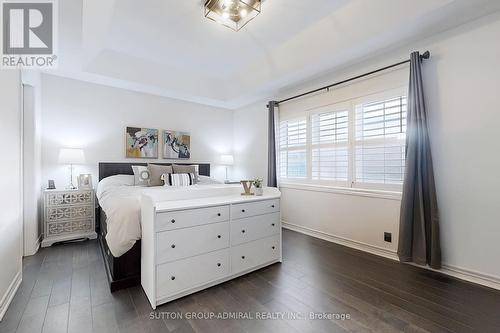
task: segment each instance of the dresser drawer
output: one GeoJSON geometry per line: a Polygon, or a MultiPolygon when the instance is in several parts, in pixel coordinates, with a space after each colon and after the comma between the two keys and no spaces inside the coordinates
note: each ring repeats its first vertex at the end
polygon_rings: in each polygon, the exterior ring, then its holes
{"type": "Polygon", "coordinates": [[[247,243],[231,248],[231,265],[232,269],[231,273],[234,274],[241,272],[272,261],[278,260],[280,257],[280,238],[279,234],[274,236],[247,243]]]}
{"type": "Polygon", "coordinates": [[[60,221],[54,222],[50,222],[46,224],[46,231],[45,238],[51,237],[62,236],[69,234],[75,233],[92,232],[93,230],[93,219],[81,219],[83,220],[60,221]]]}
{"type": "Polygon", "coordinates": [[[157,260],[157,264],[184,258],[229,247],[229,222],[220,222],[206,225],[169,231],[160,232],[156,234],[157,260]]]}
{"type": "Polygon", "coordinates": [[[184,290],[192,288],[214,280],[226,277],[229,273],[229,250],[226,249],[218,251],[169,263],[162,264],[157,266],[157,277],[156,281],[157,289],[157,299],[163,297],[175,294],[184,290]]]}
{"type": "Polygon", "coordinates": [[[267,214],[250,217],[236,220],[231,222],[231,244],[235,245],[271,236],[280,233],[280,213],[270,213],[272,214],[267,214]]]}
{"type": "Polygon", "coordinates": [[[280,199],[275,199],[273,200],[269,200],[253,202],[232,205],[231,212],[232,219],[237,219],[252,216],[271,213],[280,211],[280,199]]]}
{"type": "Polygon", "coordinates": [[[182,228],[219,222],[228,221],[229,219],[229,206],[218,206],[216,207],[212,207],[179,211],[160,213],[157,214],[156,223],[156,231],[172,230],[182,228]]]}
{"type": "Polygon", "coordinates": [[[92,218],[94,215],[94,206],[86,204],[88,205],[69,206],[49,207],[46,208],[46,214],[47,214],[46,218],[48,222],[63,220],[70,219],[92,218]]]}
{"type": "Polygon", "coordinates": [[[89,204],[93,205],[94,199],[94,195],[92,189],[87,191],[65,191],[67,192],[48,191],[46,194],[46,202],[45,204],[47,207],[52,206],[64,206],[68,205],[89,204]]]}

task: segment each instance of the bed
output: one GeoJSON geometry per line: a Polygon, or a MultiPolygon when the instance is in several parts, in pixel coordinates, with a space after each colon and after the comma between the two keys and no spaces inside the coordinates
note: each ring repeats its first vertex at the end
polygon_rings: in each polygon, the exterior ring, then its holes
{"type": "MultiPolygon", "coordinates": [[[[123,249],[117,249],[117,245],[109,244],[106,239],[109,229],[107,216],[104,210],[99,203],[96,213],[96,221],[98,237],[104,260],[108,280],[111,292],[126,288],[140,284],[140,273],[141,269],[140,265],[141,251],[141,239],[134,240],[133,245],[122,255],[123,249]],[[118,252],[119,256],[114,256],[111,249],[114,249],[115,253],[118,252]]],[[[133,175],[132,165],[146,166],[148,163],[124,163],[102,162],[98,164],[99,176],[99,182],[108,177],[120,175],[133,175]]],[[[210,177],[210,164],[199,164],[199,175],[210,177]]],[[[172,163],[152,163],[160,165],[172,165],[172,163]]],[[[193,165],[190,163],[174,163],[181,165],[193,165]]],[[[156,190],[161,191],[161,187],[156,190]]]]}

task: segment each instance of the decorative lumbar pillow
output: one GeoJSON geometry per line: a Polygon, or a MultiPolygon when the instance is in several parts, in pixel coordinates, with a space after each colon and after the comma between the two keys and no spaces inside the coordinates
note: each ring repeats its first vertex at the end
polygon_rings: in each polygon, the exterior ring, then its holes
{"type": "Polygon", "coordinates": [[[194,174],[194,183],[198,183],[199,171],[199,166],[197,165],[182,165],[172,164],[173,172],[175,174],[191,173],[194,174]]]}
{"type": "Polygon", "coordinates": [[[148,164],[148,168],[150,175],[149,182],[149,186],[162,186],[163,184],[161,177],[164,174],[169,174],[173,173],[172,166],[159,165],[153,164],[148,164]]]}
{"type": "Polygon", "coordinates": [[[149,183],[150,173],[147,167],[145,166],[132,166],[133,171],[134,175],[134,185],[139,186],[149,186],[149,183]]]}
{"type": "Polygon", "coordinates": [[[195,177],[194,173],[185,173],[175,174],[169,173],[171,174],[164,174],[160,177],[164,182],[164,186],[175,186],[177,187],[194,185],[195,183],[195,177]]]}

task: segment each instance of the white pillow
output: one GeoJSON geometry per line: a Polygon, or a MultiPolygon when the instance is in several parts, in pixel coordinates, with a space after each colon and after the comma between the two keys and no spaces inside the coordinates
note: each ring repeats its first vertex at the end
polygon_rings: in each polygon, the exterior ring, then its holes
{"type": "Polygon", "coordinates": [[[199,166],[200,165],[194,165],[195,169],[195,171],[196,183],[200,181],[199,166]]]}
{"type": "Polygon", "coordinates": [[[150,173],[147,167],[148,166],[132,166],[133,171],[134,175],[134,185],[139,186],[149,186],[149,183],[150,173]]]}
{"type": "Polygon", "coordinates": [[[134,176],[132,175],[113,175],[115,176],[110,176],[103,179],[98,183],[96,194],[98,198],[100,198],[102,194],[107,188],[117,186],[133,186],[134,184],[134,176]]]}
{"type": "Polygon", "coordinates": [[[222,184],[224,183],[213,178],[206,176],[200,175],[199,178],[198,185],[205,185],[218,184],[222,184]]]}

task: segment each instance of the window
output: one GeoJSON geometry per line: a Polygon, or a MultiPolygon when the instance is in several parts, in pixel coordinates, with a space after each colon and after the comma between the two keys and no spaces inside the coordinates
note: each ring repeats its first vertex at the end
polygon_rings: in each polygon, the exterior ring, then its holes
{"type": "Polygon", "coordinates": [[[329,185],[390,190],[400,190],[404,179],[407,100],[402,89],[378,95],[371,96],[336,105],[332,105],[309,111],[303,118],[280,121],[280,174],[283,179],[298,180],[329,185]]]}
{"type": "Polygon", "coordinates": [[[312,168],[312,180],[339,181],[344,181],[346,184],[348,180],[348,163],[349,159],[348,134],[349,130],[348,111],[339,111],[320,113],[311,115],[312,133],[312,146],[311,144],[312,154],[311,160],[312,168]]]}
{"type": "Polygon", "coordinates": [[[405,155],[406,111],[407,103],[405,95],[396,98],[364,104],[356,105],[356,130],[355,153],[356,158],[355,183],[397,184],[401,185],[404,178],[405,155]]]}
{"type": "Polygon", "coordinates": [[[306,127],[307,123],[305,118],[295,120],[280,122],[280,171],[281,177],[288,178],[307,178],[306,153],[306,144],[307,138],[306,127]]]}

